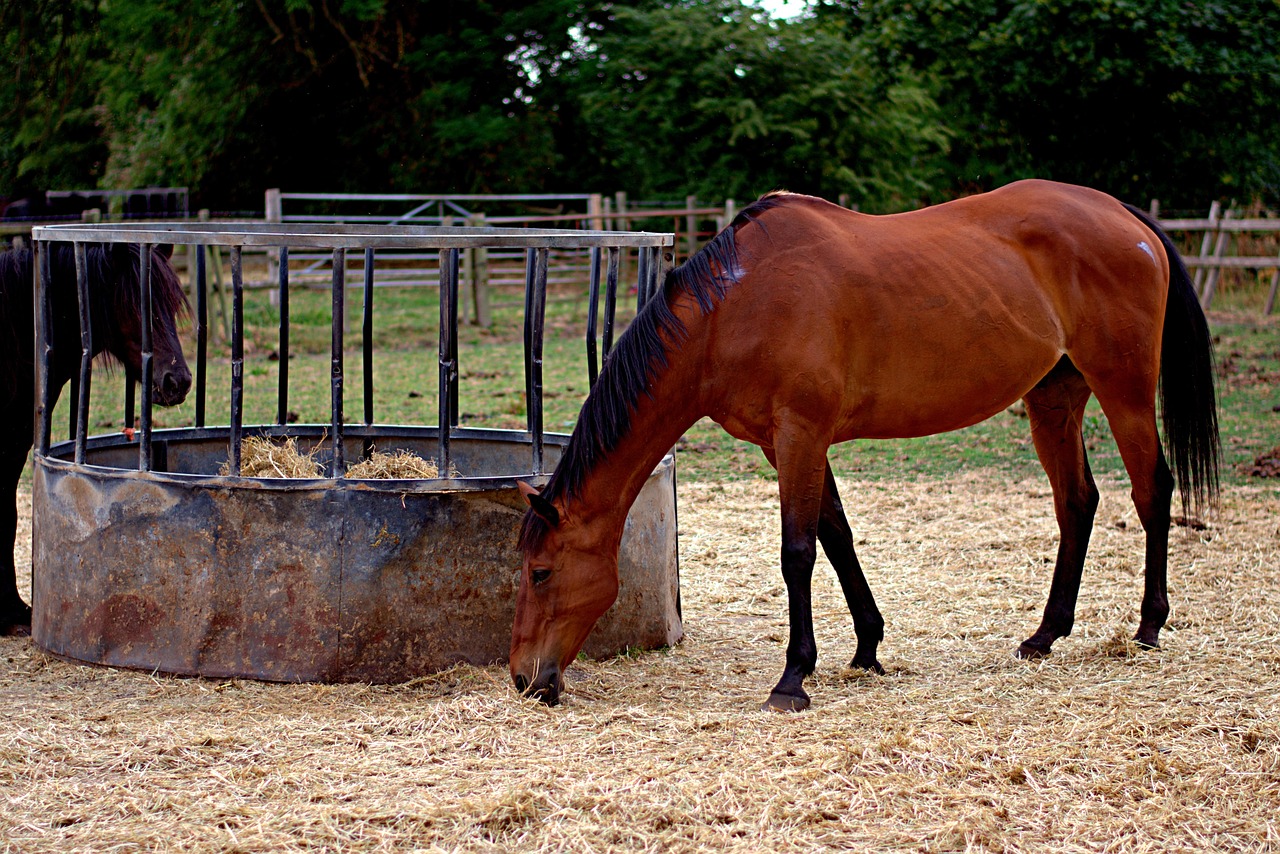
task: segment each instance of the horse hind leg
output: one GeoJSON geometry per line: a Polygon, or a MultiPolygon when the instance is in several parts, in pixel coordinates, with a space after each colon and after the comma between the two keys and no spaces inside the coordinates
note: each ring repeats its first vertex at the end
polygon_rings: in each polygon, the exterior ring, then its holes
{"type": "Polygon", "coordinates": [[[833,473],[828,461],[825,472],[824,487],[818,530],[818,538],[837,575],[854,623],[858,646],[849,667],[865,669],[881,674],[885,671],[876,657],[877,647],[883,637],[884,622],[856,555],[851,530],[840,500],[833,473]]]}
{"type": "Polygon", "coordinates": [[[1138,645],[1149,648],[1159,648],[1159,634],[1170,611],[1167,592],[1168,541],[1171,521],[1171,503],[1175,482],[1164,455],[1156,423],[1153,387],[1147,396],[1127,394],[1110,395],[1100,386],[1096,393],[1110,425],[1132,486],[1131,497],[1146,536],[1144,571],[1144,591],[1141,606],[1139,627],[1133,639],[1138,645]],[[1150,400],[1148,405],[1132,405],[1131,400],[1150,400]]]}
{"type": "Polygon", "coordinates": [[[1016,655],[1021,658],[1047,657],[1055,640],[1071,633],[1081,578],[1099,496],[1086,456],[1081,428],[1085,409],[1091,390],[1069,359],[1063,357],[1056,367],[1024,397],[1037,455],[1051,483],[1060,537],[1052,582],[1042,621],[1036,632],[1019,646],[1016,655]]]}

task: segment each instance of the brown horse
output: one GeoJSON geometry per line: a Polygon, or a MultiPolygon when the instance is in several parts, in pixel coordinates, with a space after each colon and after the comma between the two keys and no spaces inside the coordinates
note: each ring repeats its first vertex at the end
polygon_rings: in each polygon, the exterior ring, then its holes
{"type": "MultiPolygon", "coordinates": [[[[31,610],[17,592],[13,551],[17,522],[16,489],[33,442],[35,388],[33,371],[35,314],[33,303],[33,252],[19,250],[0,254],[0,362],[0,407],[11,414],[0,425],[0,635],[30,633],[31,610]]],[[[95,356],[105,352],[124,365],[128,382],[137,382],[142,373],[142,304],[140,288],[141,254],[136,245],[88,245],[85,254],[85,272],[88,282],[90,325],[95,356]]],[[[153,399],[162,406],[182,403],[193,380],[183,355],[177,332],[177,317],[186,310],[186,299],[177,275],[170,263],[171,245],[151,250],[153,399]]],[[[74,253],[71,244],[49,243],[51,326],[50,382],[55,402],[63,386],[79,377],[82,350],[74,253]]]]}
{"type": "Polygon", "coordinates": [[[1155,414],[1159,394],[1165,435],[1184,502],[1195,512],[1217,499],[1218,438],[1210,335],[1183,263],[1165,234],[1141,212],[1089,188],[1026,180],[990,193],[896,216],[864,216],[811,197],[773,193],[756,202],[688,262],[672,271],[610,355],[557,469],[543,493],[521,486],[530,505],[520,539],[524,554],[509,664],[517,689],[554,704],[563,689],[563,676],[596,621],[616,599],[618,547],[628,509],[651,471],[689,426],[708,415],[733,436],[759,445],[778,474],[782,521],[781,563],[789,600],[790,634],[784,671],[765,707],[800,711],[810,704],[802,682],[817,664],[809,585],[819,540],[835,568],[854,621],[858,645],[850,666],[883,672],[875,654],[884,625],[858,561],[826,453],[830,444],[861,438],[914,437],[967,427],[1024,400],[1037,453],[1050,481],[1061,538],[1047,605],[1039,629],[1017,649],[1020,657],[1045,656],[1056,639],[1069,635],[1098,496],[1082,442],[1082,418],[1089,395],[1097,396],[1118,445],[1146,535],[1145,586],[1136,642],[1154,648],[1167,615],[1166,568],[1173,477],[1163,453],[1155,414]]]}

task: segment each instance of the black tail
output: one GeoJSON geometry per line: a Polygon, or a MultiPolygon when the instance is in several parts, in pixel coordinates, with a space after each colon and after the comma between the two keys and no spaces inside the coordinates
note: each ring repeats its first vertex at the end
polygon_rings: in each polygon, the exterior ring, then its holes
{"type": "Polygon", "coordinates": [[[1218,476],[1220,448],[1214,380],[1215,371],[1212,338],[1186,266],[1176,248],[1160,227],[1140,209],[1126,204],[1127,209],[1152,230],[1164,246],[1170,265],[1169,293],[1164,320],[1161,358],[1160,399],[1165,443],[1182,497],[1184,513],[1198,515],[1217,503],[1219,488],[1218,476]]]}

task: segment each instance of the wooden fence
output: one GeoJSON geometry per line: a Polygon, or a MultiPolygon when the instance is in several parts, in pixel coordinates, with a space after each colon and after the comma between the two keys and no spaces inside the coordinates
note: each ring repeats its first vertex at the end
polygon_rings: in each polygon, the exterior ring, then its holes
{"type": "MultiPolygon", "coordinates": [[[[1269,316],[1274,310],[1280,278],[1280,217],[1244,217],[1231,210],[1223,211],[1219,202],[1213,202],[1207,217],[1202,219],[1159,219],[1160,224],[1172,237],[1183,237],[1184,259],[1193,273],[1197,293],[1204,308],[1210,307],[1226,271],[1273,271],[1262,313],[1269,316]],[[1264,255],[1258,251],[1264,248],[1268,250],[1264,255]]],[[[1150,212],[1158,218],[1159,204],[1153,201],[1150,212]]]]}
{"type": "MultiPolygon", "coordinates": [[[[630,204],[626,194],[496,195],[345,194],[291,193],[273,189],[266,192],[265,219],[276,222],[550,228],[674,232],[677,236],[674,264],[691,253],[732,218],[736,209],[733,200],[716,207],[700,206],[692,196],[681,205],[669,203],[630,204]]],[[[522,252],[478,249],[465,251],[460,260],[461,311],[465,321],[488,327],[491,308],[522,304],[526,262],[522,252]]],[[[438,260],[434,254],[379,253],[375,273],[375,286],[431,285],[438,282],[438,260]]],[[[552,250],[549,259],[548,282],[553,294],[549,299],[580,299],[591,267],[588,253],[552,250]]],[[[329,254],[290,253],[291,280],[326,287],[331,278],[329,254]]],[[[623,257],[619,278],[626,283],[634,273],[635,258],[623,257]]],[[[348,256],[348,274],[355,282],[362,271],[363,258],[348,256]]],[[[275,282],[275,259],[268,253],[268,270],[262,284],[275,282]]]]}

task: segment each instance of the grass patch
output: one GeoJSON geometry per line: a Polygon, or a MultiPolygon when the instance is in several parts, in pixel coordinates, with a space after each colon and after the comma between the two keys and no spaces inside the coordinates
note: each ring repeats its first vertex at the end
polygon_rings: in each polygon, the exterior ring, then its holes
{"type": "MultiPolygon", "coordinates": [[[[1214,313],[1211,318],[1217,349],[1225,482],[1248,482],[1251,462],[1280,442],[1280,322],[1250,314],[1214,313]]],[[[1025,416],[1006,411],[985,422],[957,432],[913,439],[856,441],[831,448],[830,459],[836,473],[868,480],[949,477],[967,469],[992,469],[1012,479],[1041,475],[1025,416]]],[[[384,288],[376,291],[373,368],[376,424],[433,424],[438,420],[437,296],[432,288],[384,288]]],[[[492,329],[463,325],[459,332],[460,420],[464,426],[522,430],[526,419],[522,319],[518,295],[499,298],[492,329]]],[[[548,306],[544,366],[544,424],[548,431],[570,432],[588,389],[584,333],[587,317],[586,290],[560,288],[548,306]]],[[[330,416],[330,296],[327,290],[297,289],[291,296],[289,419],[305,423],[328,423],[330,416]]],[[[264,291],[250,291],[246,298],[245,423],[276,423],[280,366],[277,310],[264,291]]],[[[681,479],[714,481],[773,476],[759,449],[733,439],[706,418],[693,426],[679,444],[681,479]]],[[[348,423],[362,423],[364,388],[360,305],[353,292],[348,305],[343,408],[348,423]]],[[[1110,430],[1095,400],[1090,402],[1084,429],[1091,465],[1097,477],[1124,476],[1123,467],[1110,430]]],[[[209,425],[229,422],[230,361],[228,345],[218,337],[211,346],[207,400],[209,425]]],[[[94,432],[109,432],[122,426],[122,373],[96,372],[91,420],[94,432]]],[[[194,395],[180,407],[155,411],[156,426],[179,427],[194,424],[194,395]]],[[[67,409],[65,400],[54,416],[55,438],[66,438],[67,409]]],[[[634,311],[633,297],[620,298],[619,332],[634,311]]]]}

